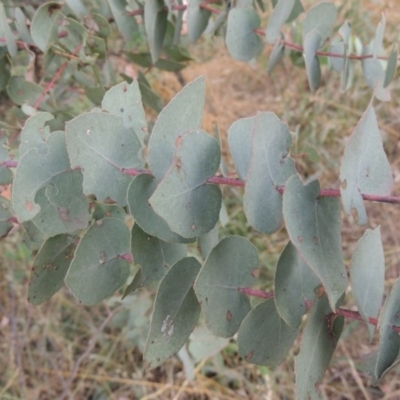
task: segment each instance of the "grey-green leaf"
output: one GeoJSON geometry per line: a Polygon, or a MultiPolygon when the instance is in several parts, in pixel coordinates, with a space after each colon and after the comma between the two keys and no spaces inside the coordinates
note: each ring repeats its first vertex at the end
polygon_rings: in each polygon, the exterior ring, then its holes
{"type": "Polygon", "coordinates": [[[205,80],[203,76],[185,86],[170,102],[161,112],[153,128],[149,143],[149,161],[152,172],[158,180],[162,179],[170,167],[173,160],[176,147],[176,142],[179,137],[191,130],[200,128],[201,126],[205,101],[205,80]]]}
{"type": "Polygon", "coordinates": [[[57,41],[58,37],[58,26],[61,21],[63,17],[59,10],[62,8],[62,4],[55,2],[48,2],[39,7],[36,12],[32,20],[30,30],[32,38],[35,43],[39,48],[42,52],[46,52],[51,43],[57,41]],[[47,29],[43,29],[44,26],[47,29]]]}
{"type": "Polygon", "coordinates": [[[133,216],[136,222],[141,228],[145,232],[150,235],[158,238],[165,242],[178,243],[185,243],[193,241],[184,238],[171,230],[166,222],[159,215],[155,213],[149,202],[149,200],[157,188],[157,182],[155,178],[148,174],[142,174],[135,177],[132,181],[128,189],[127,200],[130,212],[133,216]]]}
{"type": "Polygon", "coordinates": [[[166,221],[171,230],[186,238],[191,238],[202,235],[210,231],[217,223],[221,206],[222,196],[220,188],[216,185],[207,183],[207,179],[213,176],[218,169],[220,162],[220,148],[217,140],[202,130],[190,132],[178,139],[178,145],[172,166],[153,194],[150,199],[150,205],[158,215],[166,221]]]}
{"type": "Polygon", "coordinates": [[[47,112],[40,112],[27,119],[21,132],[20,139],[21,143],[19,148],[20,156],[21,158],[29,149],[35,148],[41,151],[46,151],[47,146],[46,142],[50,134],[50,129],[46,122],[54,119],[53,115],[47,112]]]}
{"type": "Polygon", "coordinates": [[[385,263],[383,250],[380,231],[380,226],[372,230],[367,229],[363,236],[359,241],[356,249],[353,254],[351,268],[351,286],[358,310],[368,325],[369,337],[371,342],[375,328],[374,324],[369,324],[369,317],[377,318],[379,313],[384,293],[385,275],[385,263]]]}
{"type": "Polygon", "coordinates": [[[304,54],[307,76],[310,88],[313,93],[319,88],[321,80],[321,72],[319,59],[317,54],[317,50],[321,47],[322,39],[320,33],[316,30],[312,30],[305,36],[304,41],[304,54]]]}
{"type": "Polygon", "coordinates": [[[228,134],[228,139],[230,150],[238,175],[241,180],[245,181],[249,170],[252,156],[252,135],[256,117],[246,117],[248,118],[243,118],[233,123],[229,129],[228,134]]]}
{"type": "Polygon", "coordinates": [[[344,323],[344,317],[332,314],[326,296],[324,296],[320,299],[316,300],[304,331],[299,355],[295,358],[296,390],[297,399],[321,399],[318,387],[329,364],[342,331],[344,323]]]}
{"type": "Polygon", "coordinates": [[[231,337],[236,333],[243,320],[250,310],[250,302],[247,296],[238,291],[238,287],[248,287],[253,285],[255,281],[255,277],[259,262],[256,248],[245,238],[237,236],[230,236],[222,240],[211,251],[197,278],[194,288],[206,318],[206,323],[208,327],[215,335],[223,337],[231,337]]]}
{"type": "Polygon", "coordinates": [[[216,226],[209,232],[199,237],[198,238],[198,248],[203,259],[207,258],[211,250],[217,245],[219,241],[218,232],[218,227],[216,226]]]}
{"type": "Polygon", "coordinates": [[[386,17],[384,13],[382,13],[382,17],[380,23],[379,23],[375,33],[375,37],[373,42],[372,53],[374,59],[375,59],[379,56],[382,49],[384,34],[386,26],[386,17]]]}
{"type": "Polygon", "coordinates": [[[9,79],[7,86],[7,93],[12,101],[19,105],[27,104],[33,106],[39,99],[43,92],[43,88],[39,85],[33,82],[28,81],[23,77],[18,76],[14,76],[9,79]]]}
{"type": "Polygon", "coordinates": [[[0,37],[5,39],[8,51],[13,58],[16,55],[18,50],[16,41],[16,37],[15,37],[13,32],[9,25],[7,20],[7,16],[5,11],[3,2],[1,2],[0,5],[0,37]]]}
{"type": "Polygon", "coordinates": [[[17,217],[20,222],[28,221],[40,212],[40,206],[36,202],[36,195],[39,190],[49,185],[54,185],[60,174],[67,172],[71,170],[66,147],[64,132],[54,132],[49,137],[46,144],[46,149],[39,150],[35,148],[28,150],[21,159],[17,168],[12,190],[12,197],[13,207],[17,217]]]}
{"type": "Polygon", "coordinates": [[[278,262],[275,277],[275,303],[279,314],[284,321],[290,326],[297,329],[301,323],[303,315],[307,312],[307,301],[311,301],[316,297],[315,290],[320,284],[319,279],[303,259],[300,254],[290,241],[282,253],[278,262]]]}
{"type": "Polygon", "coordinates": [[[320,2],[311,8],[307,13],[306,17],[303,22],[303,43],[305,40],[307,35],[313,31],[315,31],[319,34],[320,38],[320,46],[322,46],[325,42],[331,35],[333,27],[337,17],[337,9],[333,3],[325,2],[320,2]]]}
{"type": "Polygon", "coordinates": [[[296,0],[279,0],[275,6],[273,11],[268,21],[268,24],[266,30],[266,37],[267,43],[271,44],[276,42],[280,35],[280,31],[283,25],[288,19],[291,14],[293,8],[296,0]]]}
{"type": "Polygon", "coordinates": [[[393,46],[393,48],[390,54],[387,65],[385,73],[385,78],[383,86],[385,88],[390,84],[394,77],[397,67],[397,61],[398,51],[397,46],[393,46]]]}
{"type": "Polygon", "coordinates": [[[278,63],[282,58],[284,54],[285,47],[282,41],[284,36],[280,35],[279,36],[275,43],[270,55],[268,63],[268,74],[271,74],[273,70],[278,63]]]}
{"type": "Polygon", "coordinates": [[[232,57],[240,61],[249,61],[257,57],[261,52],[263,48],[263,43],[261,38],[255,31],[260,25],[260,17],[254,8],[248,7],[239,7],[231,10],[228,15],[226,38],[226,45],[232,57]]]}
{"type": "Polygon", "coordinates": [[[390,166],[383,148],[382,141],[375,112],[371,101],[367,109],[364,113],[353,133],[345,149],[340,171],[341,189],[342,202],[346,213],[350,215],[353,209],[355,211],[360,225],[368,223],[368,219],[363,201],[362,194],[381,195],[389,195],[393,186],[393,179],[390,166]]]}
{"type": "Polygon", "coordinates": [[[135,78],[130,84],[123,82],[109,89],[105,94],[102,103],[102,108],[110,113],[115,114],[121,117],[125,128],[133,128],[143,147],[144,144],[144,139],[148,131],[147,123],[145,113],[142,102],[141,94],[138,82],[135,78]]]}
{"type": "Polygon", "coordinates": [[[211,12],[199,6],[204,2],[201,0],[189,0],[187,10],[187,21],[189,38],[193,43],[197,41],[206,28],[211,14],[211,12]]]}
{"type": "Polygon", "coordinates": [[[35,224],[46,236],[50,237],[65,233],[72,233],[82,229],[86,229],[89,221],[89,203],[87,197],[83,194],[82,185],[83,178],[80,171],[70,171],[63,172],[52,178],[51,183],[39,190],[35,197],[35,203],[40,206],[40,211],[32,220],[35,224]]]}
{"type": "Polygon", "coordinates": [[[40,249],[33,262],[29,284],[28,297],[28,301],[35,305],[39,305],[50,298],[63,286],[65,277],[73,257],[76,246],[73,236],[65,235],[58,235],[47,240],[40,249]]]}
{"type": "Polygon", "coordinates": [[[161,52],[162,47],[167,26],[168,11],[164,9],[164,2],[161,0],[146,0],[144,4],[144,20],[145,28],[149,43],[150,50],[153,62],[156,63],[158,59],[161,52]]]}
{"type": "Polygon", "coordinates": [[[26,221],[21,224],[23,235],[23,241],[28,248],[33,251],[41,249],[40,248],[48,238],[43,234],[32,221],[26,221]]]}
{"type": "Polygon", "coordinates": [[[102,219],[106,217],[112,217],[117,218],[123,221],[125,221],[126,215],[126,213],[124,209],[114,204],[107,204],[95,201],[95,208],[92,216],[95,221],[102,219]]]}
{"type": "Polygon", "coordinates": [[[122,118],[109,113],[92,111],[94,112],[85,113],[70,121],[66,125],[66,132],[68,151],[73,168],[81,167],[83,175],[83,188],[86,195],[94,194],[100,201],[110,198],[114,200],[121,206],[125,206],[127,189],[133,177],[123,174],[122,169],[142,168],[143,164],[140,153],[142,146],[133,129],[124,127],[122,118]]]}
{"type": "MultiPolygon", "coordinates": [[[[376,97],[380,100],[385,101],[389,101],[391,98],[390,91],[388,87],[384,87],[385,76],[385,72],[381,61],[377,58],[373,58],[369,57],[362,59],[362,68],[364,77],[367,82],[368,86],[373,90],[376,97]]],[[[363,51],[363,55],[371,54],[372,48],[373,46],[369,45],[364,47],[363,51]]]]}
{"type": "Polygon", "coordinates": [[[94,222],[85,233],[80,241],[66,278],[66,283],[75,297],[82,303],[86,305],[93,305],[98,303],[110,296],[116,291],[124,285],[129,275],[129,263],[120,256],[130,254],[131,238],[129,229],[120,219],[114,218],[106,218],[94,222]]]}
{"type": "Polygon", "coordinates": [[[292,346],[297,335],[298,329],[290,327],[280,316],[277,311],[275,305],[274,300],[270,299],[260,304],[250,311],[250,312],[243,321],[238,332],[238,338],[239,354],[248,362],[259,365],[276,366],[280,365],[283,361],[286,355],[292,346]]]}
{"type": "Polygon", "coordinates": [[[289,156],[289,152],[292,141],[291,135],[287,125],[282,122],[274,113],[268,112],[259,112],[254,120],[252,143],[252,153],[251,164],[247,174],[244,199],[246,216],[249,222],[254,228],[263,233],[271,234],[280,228],[283,220],[282,209],[282,195],[276,190],[277,186],[283,186],[290,176],[294,175],[296,172],[293,159],[289,156]]]}
{"type": "Polygon", "coordinates": [[[170,267],[178,261],[187,256],[187,249],[184,244],[174,243],[166,243],[155,237],[146,234],[136,223],[132,230],[132,253],[135,264],[139,264],[141,267],[141,284],[147,286],[154,282],[158,281],[164,277],[170,267]]]}
{"type": "Polygon", "coordinates": [[[9,220],[13,215],[12,211],[11,202],[7,199],[1,196],[0,197],[0,238],[1,238],[5,237],[12,228],[13,227],[13,223],[9,220]]]}
{"type": "Polygon", "coordinates": [[[377,382],[392,365],[395,361],[399,353],[400,347],[400,334],[391,328],[395,325],[399,326],[400,312],[400,277],[396,282],[386,300],[382,311],[379,318],[379,332],[380,336],[378,353],[374,370],[374,378],[377,382]]]}
{"type": "Polygon", "coordinates": [[[318,181],[313,181],[305,187],[298,176],[293,176],[287,181],[283,197],[283,212],[286,225],[291,241],[299,251],[305,261],[317,276],[325,288],[331,308],[335,311],[342,296],[348,286],[347,274],[342,255],[340,206],[339,199],[330,197],[319,197],[320,187],[318,181]]]}
{"type": "Polygon", "coordinates": [[[138,29],[137,23],[134,17],[130,16],[126,9],[126,4],[125,0],[107,0],[114,18],[119,30],[122,34],[126,40],[132,40],[133,36],[138,29]]]}
{"type": "Polygon", "coordinates": [[[200,314],[200,307],[192,287],[195,279],[201,267],[200,263],[193,257],[189,257],[181,260],[172,267],[159,285],[155,302],[152,320],[144,354],[144,358],[147,368],[155,368],[177,352],[185,343],[195,326],[200,314]]]}

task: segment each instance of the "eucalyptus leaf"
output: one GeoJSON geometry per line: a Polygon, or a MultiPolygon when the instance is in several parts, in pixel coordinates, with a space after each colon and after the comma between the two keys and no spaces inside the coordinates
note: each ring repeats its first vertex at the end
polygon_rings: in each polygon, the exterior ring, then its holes
{"type": "Polygon", "coordinates": [[[141,267],[141,285],[147,286],[162,279],[172,265],[187,255],[187,249],[184,244],[166,243],[155,237],[150,236],[143,231],[136,223],[132,230],[132,245],[131,243],[132,253],[135,264],[139,264],[141,267]]]}
{"type": "Polygon", "coordinates": [[[342,316],[331,314],[330,308],[326,295],[315,301],[311,314],[308,319],[303,335],[300,351],[295,360],[296,388],[296,394],[298,399],[317,399],[321,398],[318,387],[330,362],[343,328],[344,320],[342,316]]]}
{"type": "Polygon", "coordinates": [[[129,275],[129,263],[120,256],[130,254],[130,247],[131,237],[129,229],[120,219],[114,218],[106,218],[94,222],[85,233],[81,239],[65,280],[73,295],[82,303],[86,305],[93,305],[98,303],[110,296],[116,291],[124,285],[129,275]]]}
{"type": "Polygon", "coordinates": [[[264,233],[271,234],[280,228],[283,220],[282,209],[282,195],[275,189],[279,186],[283,186],[290,177],[296,173],[295,167],[293,159],[289,156],[289,152],[292,141],[291,135],[287,125],[280,121],[278,117],[273,113],[259,112],[254,120],[252,140],[252,153],[251,164],[247,174],[244,199],[245,211],[249,223],[257,230],[264,233]]]}
{"type": "Polygon", "coordinates": [[[76,244],[73,237],[68,235],[58,235],[47,240],[40,249],[35,258],[32,265],[28,294],[28,301],[35,305],[41,304],[53,296],[64,284],[64,280],[74,255],[76,244]]]}
{"type": "Polygon", "coordinates": [[[390,84],[393,79],[394,78],[397,67],[397,63],[398,51],[397,46],[394,46],[390,54],[387,65],[385,74],[385,78],[383,86],[385,88],[390,84]]]}
{"type": "Polygon", "coordinates": [[[10,219],[13,215],[12,211],[11,202],[7,199],[2,196],[0,196],[0,239],[6,236],[13,226],[13,224],[10,220],[10,219]]]}
{"type": "Polygon", "coordinates": [[[149,333],[144,354],[144,359],[147,368],[154,368],[179,351],[189,337],[195,326],[200,314],[200,307],[193,290],[192,286],[201,266],[199,262],[193,257],[189,257],[181,260],[172,267],[161,282],[158,289],[149,333]]]}
{"type": "Polygon", "coordinates": [[[225,39],[228,50],[233,58],[240,61],[249,61],[257,57],[261,52],[263,48],[263,44],[262,40],[255,31],[260,25],[260,17],[254,8],[250,7],[238,7],[231,10],[228,15],[226,38],[225,39]]]}
{"type": "Polygon", "coordinates": [[[297,329],[301,323],[303,315],[307,312],[307,302],[313,301],[316,296],[316,289],[320,284],[319,279],[303,259],[300,254],[290,241],[282,253],[279,259],[275,275],[275,302],[277,311],[283,320],[290,326],[297,329]]]}
{"type": "Polygon", "coordinates": [[[168,11],[164,9],[164,2],[161,0],[146,0],[144,4],[144,23],[153,62],[154,64],[158,60],[160,55],[167,27],[167,23],[168,11]]]}
{"type": "Polygon", "coordinates": [[[18,77],[14,76],[9,79],[7,86],[7,93],[11,100],[17,104],[20,105],[24,104],[35,105],[43,93],[43,88],[39,85],[32,82],[26,80],[22,77],[18,77]]]}
{"type": "Polygon", "coordinates": [[[395,362],[400,350],[400,334],[392,329],[394,325],[399,326],[400,308],[399,309],[400,300],[400,277],[396,282],[386,300],[379,318],[378,324],[379,332],[379,347],[373,374],[373,378],[378,382],[381,378],[392,365],[395,362]]]}
{"type": "Polygon", "coordinates": [[[283,197],[283,212],[286,225],[291,241],[300,253],[305,261],[317,276],[323,285],[327,294],[332,311],[336,310],[348,285],[347,274],[343,259],[341,241],[341,230],[340,207],[339,199],[331,197],[319,197],[320,190],[319,181],[314,181],[304,186],[298,176],[293,176],[287,181],[283,197]]]}
{"type": "Polygon", "coordinates": [[[136,21],[133,17],[129,15],[126,9],[126,4],[125,0],[107,0],[114,18],[119,30],[122,34],[126,40],[132,40],[133,36],[138,30],[138,26],[136,21]]]}
{"type": "Polygon", "coordinates": [[[144,139],[148,131],[147,123],[144,109],[142,104],[142,100],[138,82],[135,78],[130,84],[123,82],[110,88],[105,94],[102,103],[102,108],[111,113],[122,117],[124,128],[133,128],[143,147],[144,143],[144,139]]]}
{"type": "Polygon", "coordinates": [[[278,0],[277,4],[276,4],[272,13],[269,19],[266,31],[266,35],[267,43],[271,44],[276,42],[280,35],[280,32],[283,25],[288,19],[292,11],[295,4],[295,0],[278,0]]]}
{"type": "Polygon", "coordinates": [[[253,285],[258,271],[258,255],[256,249],[247,239],[237,236],[230,236],[221,240],[218,245],[212,249],[196,280],[194,288],[202,309],[205,315],[207,325],[213,334],[223,337],[231,337],[237,332],[241,323],[250,310],[250,301],[246,295],[238,291],[238,287],[248,287],[253,285]]]}
{"type": "Polygon", "coordinates": [[[200,128],[202,121],[205,99],[205,81],[204,77],[199,77],[194,81],[185,86],[170,102],[160,113],[152,131],[149,142],[149,161],[152,172],[157,179],[162,179],[170,167],[173,160],[176,147],[176,142],[180,136],[191,130],[200,128]]]}
{"type": "Polygon", "coordinates": [[[270,299],[258,305],[246,316],[241,325],[238,334],[238,338],[239,354],[248,362],[260,365],[277,366],[281,364],[293,344],[298,332],[297,328],[292,328],[281,318],[276,309],[274,300],[270,299]]]}
{"type": "Polygon", "coordinates": [[[256,117],[246,117],[248,118],[243,118],[233,123],[230,127],[228,133],[228,140],[231,153],[238,175],[241,180],[245,181],[249,170],[252,157],[252,135],[256,117]]]}
{"type": "Polygon", "coordinates": [[[58,40],[58,27],[63,17],[60,11],[62,7],[62,5],[56,2],[49,2],[40,6],[37,10],[32,20],[30,31],[33,40],[42,52],[46,52],[50,45],[58,40]],[[46,30],[42,28],[46,26],[46,30]]]}
{"type": "Polygon", "coordinates": [[[352,290],[359,312],[368,325],[369,337],[371,342],[375,328],[374,324],[369,324],[369,317],[377,318],[379,313],[384,293],[385,277],[385,263],[380,231],[380,226],[373,230],[367,229],[363,236],[359,241],[356,249],[353,254],[351,268],[351,283],[352,290]]]}
{"type": "Polygon", "coordinates": [[[352,134],[345,149],[340,171],[341,189],[342,202],[346,213],[350,215],[352,211],[356,213],[358,225],[362,225],[367,223],[368,219],[363,201],[362,194],[381,195],[390,195],[393,184],[393,180],[390,165],[385,154],[378,124],[373,106],[371,101],[352,134]]]}
{"type": "Polygon", "coordinates": [[[122,173],[122,169],[143,168],[143,162],[140,155],[142,146],[134,131],[130,128],[126,128],[121,117],[103,112],[94,112],[85,113],[66,123],[66,133],[69,157],[73,168],[81,167],[83,176],[83,188],[86,195],[94,194],[100,201],[110,198],[116,201],[119,206],[126,206],[126,193],[132,177],[122,173]]]}
{"type": "Polygon", "coordinates": [[[128,189],[127,198],[128,207],[130,212],[141,229],[151,236],[155,236],[165,242],[176,243],[186,243],[191,241],[172,231],[168,225],[153,209],[149,204],[149,200],[157,188],[157,182],[155,178],[147,174],[142,174],[135,177],[132,181],[128,189]]]}
{"type": "Polygon", "coordinates": [[[190,39],[193,43],[197,41],[206,28],[210,17],[211,13],[210,11],[205,9],[200,6],[203,2],[203,0],[189,0],[188,3],[187,14],[187,18],[188,34],[190,39]]]}
{"type": "Polygon", "coordinates": [[[12,197],[13,207],[17,217],[20,222],[28,221],[36,216],[40,211],[40,206],[36,201],[36,193],[41,189],[53,184],[57,189],[57,181],[60,174],[69,172],[71,169],[67,152],[65,138],[63,132],[55,132],[49,136],[45,146],[40,149],[36,148],[32,148],[25,153],[20,160],[17,168],[12,191],[12,197]]]}
{"type": "Polygon", "coordinates": [[[213,176],[219,168],[220,160],[220,149],[217,140],[201,130],[197,130],[185,134],[177,140],[178,144],[173,163],[171,167],[149,200],[151,206],[156,213],[166,221],[171,230],[186,238],[193,238],[209,232],[217,223],[221,206],[222,196],[220,188],[216,185],[207,183],[207,179],[213,176]]]}
{"type": "Polygon", "coordinates": [[[17,46],[16,39],[12,30],[9,25],[3,2],[1,2],[0,5],[0,37],[5,39],[8,51],[13,58],[16,55],[18,50],[17,46]]]}

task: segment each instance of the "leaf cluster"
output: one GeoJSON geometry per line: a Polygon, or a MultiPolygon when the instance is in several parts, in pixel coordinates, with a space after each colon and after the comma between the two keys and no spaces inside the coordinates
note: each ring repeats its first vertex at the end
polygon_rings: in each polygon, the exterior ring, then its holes
{"type": "MultiPolygon", "coordinates": [[[[398,281],[381,309],[384,293],[384,259],[379,228],[365,231],[353,256],[349,280],[342,253],[340,194],[345,213],[364,226],[368,221],[363,199],[383,199],[390,195],[393,185],[392,172],[384,151],[372,99],[346,145],[340,169],[340,191],[334,196],[322,195],[318,181],[304,184],[291,157],[292,135],[288,126],[270,111],[236,121],[229,129],[228,142],[238,178],[231,178],[222,159],[220,140],[201,129],[205,100],[205,81],[202,76],[184,87],[164,108],[143,75],[114,85],[107,73],[107,40],[114,22],[127,42],[145,37],[151,50],[127,56],[145,68],[158,67],[178,72],[190,58],[179,47],[185,5],[157,0],[133,1],[110,0],[97,3],[97,12],[89,11],[84,2],[46,3],[35,11],[31,7],[7,9],[0,3],[0,34],[6,46],[0,47],[0,87],[28,118],[24,123],[17,150],[4,129],[1,136],[0,184],[12,184],[12,201],[0,197],[0,233],[4,237],[17,222],[23,229],[26,242],[35,253],[29,287],[29,302],[40,305],[66,284],[80,304],[95,305],[123,288],[125,296],[144,287],[158,287],[144,356],[147,366],[153,369],[182,348],[203,313],[208,328],[214,335],[226,338],[237,336],[240,355],[248,362],[274,367],[282,362],[302,329],[302,343],[295,363],[298,398],[318,398],[318,384],[327,368],[341,334],[345,312],[341,307],[349,284],[361,317],[367,324],[371,339],[378,324],[380,350],[370,356],[369,369],[376,382],[399,360],[400,340],[397,327],[400,288],[398,281]],[[245,238],[233,235],[219,239],[218,228],[224,196],[219,184],[244,186],[244,211],[251,227],[267,236],[286,226],[289,241],[276,266],[274,294],[254,290],[260,268],[256,248],[245,238]],[[73,117],[64,114],[61,120],[58,106],[70,84],[78,84],[97,107],[73,117]],[[47,89],[27,79],[32,61],[37,60],[37,48],[42,52],[47,89]],[[150,135],[144,103],[160,112],[150,135]],[[63,83],[49,96],[54,74],[62,76],[63,83]],[[252,309],[248,295],[267,299],[252,309]],[[140,268],[131,276],[132,262],[140,268]],[[19,64],[25,54],[28,62],[19,64]],[[15,175],[6,167],[15,167],[15,175]]],[[[373,43],[363,49],[360,57],[351,56],[351,26],[346,22],[339,30],[340,40],[330,40],[338,12],[331,3],[322,2],[307,11],[302,21],[301,47],[311,91],[320,86],[320,52],[329,42],[331,66],[342,74],[343,89],[348,87],[355,58],[361,58],[364,74],[378,99],[388,99],[388,86],[395,73],[398,52],[393,49],[385,70],[380,62],[385,19],[379,25],[373,43]]],[[[263,48],[258,10],[263,2],[237,1],[232,8],[189,0],[187,20],[189,40],[195,41],[206,31],[223,33],[229,53],[238,60],[248,61],[258,56],[263,48]]],[[[304,11],[300,1],[278,0],[264,32],[267,42],[274,45],[270,60],[270,71],[289,47],[281,31],[284,23],[294,21],[304,11]]]]}

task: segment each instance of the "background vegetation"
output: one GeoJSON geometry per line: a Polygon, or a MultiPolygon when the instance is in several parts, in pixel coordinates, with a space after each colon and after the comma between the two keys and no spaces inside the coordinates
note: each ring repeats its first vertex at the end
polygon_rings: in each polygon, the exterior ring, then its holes
{"type": "MultiPolygon", "coordinates": [[[[96,307],[80,307],[68,291],[63,289],[42,306],[35,307],[26,301],[31,258],[29,251],[21,241],[21,234],[16,226],[15,231],[0,243],[0,398],[9,399],[180,399],[294,399],[293,350],[284,365],[274,370],[245,363],[237,356],[237,343],[211,337],[200,325],[185,350],[156,370],[146,371],[143,367],[141,354],[148,328],[153,292],[142,290],[121,301],[118,295],[96,307]]],[[[323,73],[324,85],[314,94],[310,93],[304,69],[296,67],[288,58],[268,77],[264,57],[251,65],[234,61],[227,53],[221,40],[204,39],[189,50],[194,60],[179,74],[143,69],[153,88],[166,103],[185,83],[205,74],[207,82],[207,96],[204,129],[211,133],[217,121],[224,139],[230,124],[240,118],[254,115],[258,110],[273,111],[298,134],[293,158],[304,177],[320,179],[322,188],[338,188],[339,163],[346,139],[354,128],[370,100],[371,92],[356,69],[354,86],[344,94],[340,92],[340,78],[325,66],[323,73]]],[[[393,370],[379,387],[372,387],[370,379],[363,371],[362,355],[370,352],[372,346],[367,346],[367,330],[362,322],[347,320],[338,348],[321,388],[327,399],[400,399],[400,375],[393,370]]],[[[260,255],[263,288],[271,284],[277,260],[286,243],[286,235],[282,229],[272,236],[261,235],[248,226],[242,208],[242,189],[224,187],[229,220],[221,233],[247,236],[257,247],[260,255]]],[[[339,21],[351,20],[354,32],[365,43],[369,42],[384,10],[387,16],[386,41],[396,43],[400,13],[397,1],[364,1],[336,2],[340,7],[339,21]]],[[[400,215],[398,206],[368,203],[369,227],[380,225],[385,252],[387,287],[391,286],[400,273],[400,237],[397,226],[400,215]]],[[[395,178],[395,194],[400,195],[399,141],[400,137],[399,98],[400,81],[397,76],[392,84],[392,100],[386,103],[378,102],[375,107],[384,137],[384,144],[395,178]]],[[[343,218],[345,260],[349,261],[357,241],[364,231],[343,218]]],[[[137,73],[138,68],[130,63],[125,55],[116,50],[114,64],[117,69],[128,74],[137,73]]],[[[12,122],[11,103],[0,100],[0,120],[12,122]]],[[[83,97],[69,106],[80,113],[92,106],[83,97]]],[[[115,49],[121,48],[121,38],[115,37],[115,49]]]]}

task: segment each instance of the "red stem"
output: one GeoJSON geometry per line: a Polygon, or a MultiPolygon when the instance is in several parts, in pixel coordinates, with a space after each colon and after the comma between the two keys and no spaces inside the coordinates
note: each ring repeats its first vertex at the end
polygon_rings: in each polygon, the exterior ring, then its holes
{"type": "MultiPolygon", "coordinates": [[[[61,66],[54,76],[52,80],[48,83],[44,91],[35,104],[34,107],[37,110],[45,98],[47,94],[51,89],[54,85],[57,80],[61,77],[64,71],[68,65],[68,63],[66,60],[61,66]]],[[[79,45],[75,50],[72,55],[76,55],[81,49],[83,45],[79,45]]]]}
{"type": "MultiPolygon", "coordinates": [[[[270,299],[275,297],[275,292],[271,291],[272,292],[267,292],[260,290],[247,287],[238,287],[237,289],[238,291],[247,295],[265,299],[270,299]]],[[[360,321],[364,321],[363,317],[359,313],[355,311],[350,310],[341,308],[336,309],[336,314],[343,316],[347,318],[355,319],[360,321]]],[[[371,317],[369,317],[369,323],[374,325],[378,325],[378,319],[371,317]]],[[[400,333],[400,326],[392,325],[392,329],[400,333]]],[[[308,301],[307,308],[310,308],[312,306],[312,302],[308,301]]]]}
{"type": "MultiPolygon", "coordinates": [[[[208,179],[207,178],[207,183],[217,184],[241,187],[245,187],[245,182],[239,179],[235,178],[229,178],[221,176],[214,176],[208,179]]],[[[382,196],[378,195],[362,194],[362,198],[367,201],[371,201],[383,203],[400,204],[400,197],[392,196],[382,196]]],[[[147,169],[129,169],[121,168],[121,172],[126,175],[135,176],[142,174],[147,174],[152,175],[151,171],[147,169]]],[[[320,191],[320,197],[341,197],[340,190],[332,189],[324,189],[320,191]]],[[[0,166],[11,168],[16,168],[18,165],[18,161],[6,161],[0,162],[0,166]]],[[[278,186],[275,188],[279,193],[283,194],[285,188],[282,186],[278,186]]],[[[80,169],[78,166],[76,169],[80,169]]]]}

